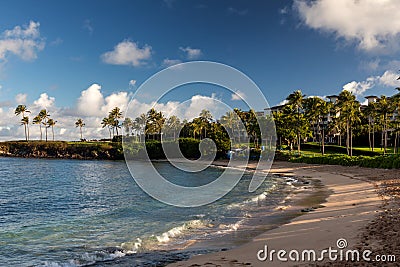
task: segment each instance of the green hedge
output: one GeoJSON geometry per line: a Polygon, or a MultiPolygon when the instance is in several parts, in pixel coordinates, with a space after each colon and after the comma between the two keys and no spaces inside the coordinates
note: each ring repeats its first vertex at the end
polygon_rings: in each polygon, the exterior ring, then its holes
{"type": "Polygon", "coordinates": [[[347,155],[340,155],[332,154],[334,155],[316,156],[306,156],[294,157],[289,160],[291,162],[314,164],[342,165],[345,166],[355,166],[375,168],[394,169],[400,168],[400,155],[371,156],[355,156],[351,157],[347,155]]]}

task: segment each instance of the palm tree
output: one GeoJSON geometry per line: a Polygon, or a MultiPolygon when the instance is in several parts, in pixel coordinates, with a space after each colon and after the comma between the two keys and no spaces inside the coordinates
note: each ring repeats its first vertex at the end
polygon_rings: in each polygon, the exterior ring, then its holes
{"type": "Polygon", "coordinates": [[[297,130],[297,143],[298,153],[300,153],[301,137],[301,127],[302,129],[301,120],[301,110],[303,106],[303,103],[305,95],[302,94],[301,90],[297,90],[289,95],[286,100],[287,100],[289,105],[293,106],[296,110],[297,118],[296,126],[297,130]]]}
{"type": "Polygon", "coordinates": [[[29,118],[28,116],[24,116],[21,120],[21,125],[24,125],[25,127],[25,131],[27,128],[27,139],[26,139],[28,142],[29,138],[29,118]]]}
{"type": "Polygon", "coordinates": [[[179,130],[181,124],[179,118],[177,116],[173,115],[174,116],[169,117],[167,121],[166,122],[166,127],[170,132],[171,130],[173,134],[174,142],[176,139],[176,134],[177,130],[179,130]]]}
{"type": "Polygon", "coordinates": [[[365,116],[366,114],[368,121],[368,134],[369,146],[372,151],[374,151],[375,143],[375,122],[377,114],[377,108],[376,103],[374,103],[370,102],[363,112],[365,116]]]}
{"type": "Polygon", "coordinates": [[[314,141],[317,136],[318,141],[321,145],[321,152],[323,156],[325,148],[325,127],[323,119],[328,114],[330,109],[330,105],[325,101],[319,97],[310,97],[305,99],[304,103],[305,109],[305,114],[309,121],[312,125],[314,129],[314,141]],[[322,127],[320,126],[322,122],[322,127]]]}
{"type": "MultiPolygon", "coordinates": [[[[26,105],[18,105],[16,109],[15,110],[15,115],[17,116],[22,115],[22,119],[24,122],[25,114],[25,113],[29,113],[31,112],[27,109],[26,105]]],[[[28,123],[23,123],[25,132],[25,137],[27,142],[29,139],[29,137],[27,131],[28,123]]],[[[28,121],[29,123],[29,118],[28,121]]]]}
{"type": "Polygon", "coordinates": [[[103,118],[103,119],[101,123],[102,124],[102,128],[103,128],[107,127],[109,131],[110,139],[111,140],[112,138],[111,133],[112,121],[110,117],[107,117],[103,118]]]}
{"type": "Polygon", "coordinates": [[[202,131],[204,128],[204,136],[206,139],[207,135],[207,129],[210,125],[210,123],[212,120],[212,115],[210,111],[205,109],[204,109],[200,112],[199,117],[201,120],[201,125],[202,131]]]}
{"type": "Polygon", "coordinates": [[[139,136],[139,142],[141,142],[142,138],[141,138],[144,133],[145,135],[147,120],[147,118],[145,113],[142,113],[140,116],[135,119],[135,127],[137,132],[139,136]]]}
{"type": "Polygon", "coordinates": [[[75,126],[80,128],[80,139],[83,140],[82,131],[82,127],[86,126],[85,125],[84,121],[80,118],[79,117],[75,123],[75,126]]]}
{"type": "Polygon", "coordinates": [[[126,136],[129,136],[131,132],[131,128],[133,128],[133,123],[132,119],[127,117],[127,119],[126,117],[122,124],[126,133],[126,136]]]}
{"type": "Polygon", "coordinates": [[[47,123],[49,119],[50,115],[46,109],[42,109],[39,113],[39,115],[42,119],[42,123],[45,127],[45,139],[47,143],[48,138],[46,137],[48,137],[47,130],[48,127],[47,123]]]}
{"type": "Polygon", "coordinates": [[[33,119],[33,124],[39,124],[40,130],[40,141],[42,141],[42,123],[43,119],[40,115],[40,114],[36,116],[33,119]]]}
{"type": "Polygon", "coordinates": [[[118,132],[118,128],[120,128],[119,121],[118,119],[122,118],[122,114],[119,107],[116,107],[110,111],[109,114],[109,118],[113,119],[113,122],[111,124],[116,130],[117,136],[119,135],[118,132]]]}
{"type": "Polygon", "coordinates": [[[355,124],[360,121],[360,102],[356,101],[356,97],[350,92],[345,90],[339,94],[338,99],[336,103],[336,108],[340,113],[339,118],[345,123],[346,127],[346,147],[348,155],[352,156],[352,152],[353,128],[355,124]]]}
{"type": "Polygon", "coordinates": [[[49,118],[47,122],[47,127],[51,127],[52,128],[52,132],[53,142],[54,140],[54,127],[57,121],[52,120],[54,119],[49,118]]]}
{"type": "Polygon", "coordinates": [[[377,102],[377,111],[380,117],[381,117],[382,131],[382,139],[384,150],[384,154],[386,154],[387,150],[387,143],[388,135],[389,121],[395,109],[391,102],[392,101],[385,96],[381,96],[381,97],[377,102]]]}
{"type": "Polygon", "coordinates": [[[154,140],[157,133],[159,138],[161,139],[162,129],[163,131],[163,126],[165,122],[165,118],[162,112],[158,112],[153,108],[148,111],[148,112],[146,116],[146,126],[145,130],[146,134],[153,134],[153,138],[154,140]]]}
{"type": "Polygon", "coordinates": [[[235,140],[235,128],[237,125],[239,121],[239,118],[237,114],[233,111],[229,111],[224,115],[222,116],[220,122],[222,126],[226,129],[233,143],[235,140]]]}

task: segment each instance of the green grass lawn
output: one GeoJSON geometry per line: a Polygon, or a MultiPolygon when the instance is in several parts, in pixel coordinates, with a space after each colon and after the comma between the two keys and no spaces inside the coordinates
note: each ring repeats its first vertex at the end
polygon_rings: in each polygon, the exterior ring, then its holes
{"type": "MultiPolygon", "coordinates": [[[[316,156],[321,155],[321,147],[319,143],[313,142],[302,144],[301,149],[301,155],[308,156],[316,156]]],[[[370,156],[379,155],[384,155],[384,150],[379,147],[375,147],[373,152],[369,147],[361,146],[353,147],[353,155],[366,155],[370,156]]],[[[325,154],[328,155],[343,154],[347,154],[346,148],[345,146],[331,145],[325,145],[325,154]]],[[[296,155],[298,154],[296,148],[295,148],[290,152],[286,146],[284,146],[282,152],[282,153],[296,155]]],[[[393,154],[395,150],[391,147],[387,149],[387,154],[393,154]]]]}

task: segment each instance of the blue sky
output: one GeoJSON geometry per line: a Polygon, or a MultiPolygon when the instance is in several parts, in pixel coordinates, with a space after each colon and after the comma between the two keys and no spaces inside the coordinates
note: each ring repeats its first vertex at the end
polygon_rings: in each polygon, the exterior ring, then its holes
{"type": "MultiPolygon", "coordinates": [[[[345,0],[331,1],[327,0],[309,1],[304,0],[244,1],[193,1],[173,0],[133,1],[0,1],[0,106],[2,114],[0,137],[9,138],[11,133],[19,137],[22,129],[15,129],[10,125],[11,111],[18,104],[23,102],[34,111],[44,107],[60,117],[57,132],[67,138],[72,138],[75,133],[69,122],[78,116],[86,118],[96,117],[93,124],[88,123],[88,134],[98,137],[104,133],[96,125],[99,119],[95,113],[86,110],[91,109],[105,113],[113,104],[124,104],[137,87],[152,75],[173,63],[195,60],[210,60],[233,66],[249,76],[261,88],[271,106],[278,104],[290,93],[300,88],[308,96],[324,96],[338,93],[345,88],[356,94],[361,101],[366,94],[393,94],[397,85],[395,78],[400,68],[400,20],[396,13],[399,0],[380,1],[370,0],[351,1],[345,0]]],[[[177,95],[175,101],[181,101],[191,93],[208,97],[220,97],[234,105],[235,101],[217,92],[213,95],[214,88],[210,86],[201,91],[185,91],[181,99],[177,95]]],[[[19,123],[15,117],[13,123],[19,123]]]]}

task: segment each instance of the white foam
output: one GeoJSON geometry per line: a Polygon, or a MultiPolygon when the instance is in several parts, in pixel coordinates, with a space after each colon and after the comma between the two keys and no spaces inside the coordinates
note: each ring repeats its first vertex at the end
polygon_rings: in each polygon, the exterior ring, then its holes
{"type": "Polygon", "coordinates": [[[206,226],[206,222],[205,222],[201,220],[192,220],[180,226],[176,227],[173,228],[166,232],[165,232],[158,236],[155,236],[158,242],[162,243],[169,242],[171,238],[174,238],[179,236],[184,232],[191,229],[194,229],[206,226]]]}

